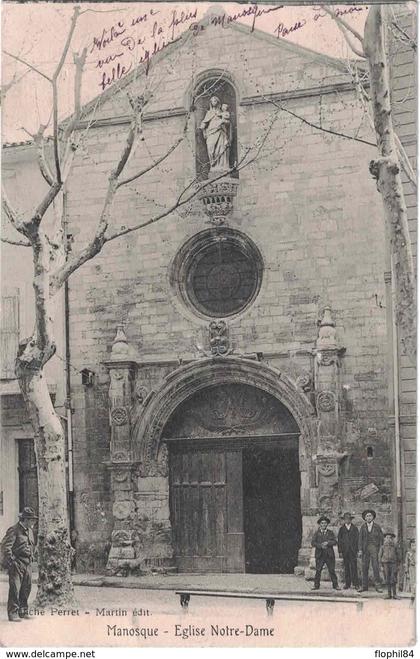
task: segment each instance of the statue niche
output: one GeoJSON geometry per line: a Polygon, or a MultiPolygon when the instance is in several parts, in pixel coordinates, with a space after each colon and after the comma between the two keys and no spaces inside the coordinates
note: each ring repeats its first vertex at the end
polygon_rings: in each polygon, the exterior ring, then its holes
{"type": "Polygon", "coordinates": [[[196,169],[198,177],[201,180],[218,176],[233,167],[237,161],[236,108],[236,95],[233,87],[228,81],[218,77],[208,78],[197,87],[194,94],[193,105],[195,110],[196,130],[196,169]]]}

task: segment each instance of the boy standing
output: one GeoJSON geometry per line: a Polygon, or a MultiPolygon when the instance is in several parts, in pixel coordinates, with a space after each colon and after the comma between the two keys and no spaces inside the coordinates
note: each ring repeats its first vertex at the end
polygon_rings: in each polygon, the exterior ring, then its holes
{"type": "Polygon", "coordinates": [[[394,540],[396,536],[392,531],[386,531],[384,538],[384,542],[379,553],[379,559],[382,565],[384,576],[388,589],[388,594],[386,599],[398,599],[396,591],[398,570],[399,565],[401,561],[401,554],[399,548],[395,543],[394,540]]]}

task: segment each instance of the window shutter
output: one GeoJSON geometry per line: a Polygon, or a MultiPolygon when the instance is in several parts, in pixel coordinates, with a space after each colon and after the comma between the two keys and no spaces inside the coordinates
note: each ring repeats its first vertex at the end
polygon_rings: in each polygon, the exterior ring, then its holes
{"type": "Polygon", "coordinates": [[[15,362],[18,350],[19,336],[19,288],[12,289],[4,289],[1,298],[0,344],[0,379],[15,379],[15,362]]]}

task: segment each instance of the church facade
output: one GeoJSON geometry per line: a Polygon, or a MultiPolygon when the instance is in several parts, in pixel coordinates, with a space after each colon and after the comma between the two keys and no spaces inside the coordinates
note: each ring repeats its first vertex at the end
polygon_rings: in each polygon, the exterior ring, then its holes
{"type": "MultiPolygon", "coordinates": [[[[392,445],[387,420],[387,328],[384,274],[386,250],[381,200],[366,172],[374,141],[344,66],[337,61],[235,25],[223,29],[206,21],[198,37],[190,33],[155,61],[149,85],[159,87],[143,113],[142,140],[129,164],[131,173],[164,155],[184,129],[187,137],[162,164],[117,196],[113,208],[114,227],[131,226],[158,214],[195,180],[197,195],[164,219],[114,241],[73,276],[70,285],[70,349],[72,365],[93,374],[89,385],[73,377],[75,518],[81,564],[89,554],[106,556],[107,570],[117,571],[124,565],[147,570],[175,568],[181,571],[290,572],[309,563],[311,535],[320,512],[328,514],[335,526],[346,509],[357,515],[366,507],[376,507],[381,524],[392,525],[392,445]]],[[[142,98],[144,78],[132,76],[120,88],[103,95],[81,155],[77,156],[69,190],[68,205],[76,248],[93,229],[107,177],[123,143],[134,98],[142,98]]]]}
{"type": "Polygon", "coordinates": [[[110,175],[123,148],[133,111],[142,112],[141,135],[126,172],[134,179],[117,193],[112,208],[111,231],[145,223],[149,225],[111,241],[69,279],[68,297],[72,427],[72,532],[79,571],[140,571],[301,573],[310,565],[311,539],[319,514],[327,514],[336,530],[343,512],[350,511],[359,524],[363,509],[374,508],[381,526],[400,527],[396,490],[396,442],[390,382],[393,378],[388,257],[381,197],[368,173],[368,163],[375,153],[375,138],[344,63],[233,23],[223,28],[209,16],[152,60],[148,75],[135,71],[86,107],[80,130],[85,132],[68,185],[67,209],[72,248],[77,251],[95,231],[110,175]],[[134,178],[137,171],[151,169],[142,178],[134,178]]]}

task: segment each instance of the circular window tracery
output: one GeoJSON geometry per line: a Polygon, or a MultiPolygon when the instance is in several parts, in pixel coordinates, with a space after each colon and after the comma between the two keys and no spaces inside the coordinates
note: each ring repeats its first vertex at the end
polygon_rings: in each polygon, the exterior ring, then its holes
{"type": "Polygon", "coordinates": [[[219,318],[233,315],[242,311],[252,303],[258,293],[261,283],[262,269],[262,260],[259,250],[244,234],[225,228],[219,228],[202,232],[186,243],[175,259],[173,271],[173,279],[184,302],[201,315],[212,318],[219,318]]]}

